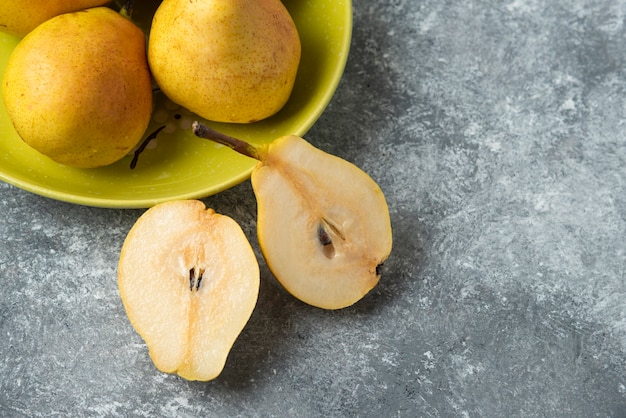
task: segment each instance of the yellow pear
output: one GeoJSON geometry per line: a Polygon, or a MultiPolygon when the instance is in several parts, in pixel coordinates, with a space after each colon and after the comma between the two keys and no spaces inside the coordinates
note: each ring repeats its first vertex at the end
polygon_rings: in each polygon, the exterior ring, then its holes
{"type": "Polygon", "coordinates": [[[86,9],[92,7],[101,6],[110,2],[110,0],[2,0],[0,3],[0,31],[16,36],[22,37],[31,31],[40,24],[53,17],[62,14],[86,9]]]}
{"type": "Polygon", "coordinates": [[[260,280],[259,266],[249,242],[238,224],[231,218],[217,213],[197,200],[181,200],[159,204],[147,210],[130,230],[123,244],[118,265],[118,285],[122,301],[131,324],[145,341],[154,364],[161,372],[177,374],[185,379],[206,381],[216,378],[222,371],[232,346],[249,319],[257,302],[260,280]]]}
{"type": "Polygon", "coordinates": [[[157,9],[152,21],[148,49],[148,56],[151,69],[158,86],[173,101],[202,117],[212,121],[236,123],[248,123],[267,118],[280,110],[290,97],[300,60],[301,46],[298,32],[289,13],[280,0],[164,0],[157,9]]]}
{"type": "Polygon", "coordinates": [[[252,173],[251,180],[257,203],[257,230],[259,243],[268,266],[279,282],[294,296],[311,305],[326,309],[340,309],[354,304],[367,294],[379,281],[381,266],[390,254],[392,246],[392,231],[388,207],[383,192],[372,178],[354,164],[316,148],[302,138],[292,135],[278,138],[268,145],[257,147],[215,131],[196,121],[193,126],[195,135],[226,145],[243,154],[259,160],[252,173]]]}
{"type": "Polygon", "coordinates": [[[147,128],[152,112],[152,85],[146,54],[144,33],[127,18],[109,8],[97,7],[78,12],[59,15],[41,24],[21,40],[10,56],[2,83],[2,96],[9,116],[18,134],[32,148],[62,164],[84,168],[108,165],[124,157],[141,139],[147,128]]]}

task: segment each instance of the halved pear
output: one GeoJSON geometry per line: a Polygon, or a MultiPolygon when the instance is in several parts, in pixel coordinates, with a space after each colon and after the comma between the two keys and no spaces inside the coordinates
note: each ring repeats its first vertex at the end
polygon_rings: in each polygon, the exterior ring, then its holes
{"type": "Polygon", "coordinates": [[[214,131],[197,121],[193,126],[194,134],[227,145],[239,152],[259,160],[251,175],[251,181],[257,201],[257,232],[260,246],[269,268],[280,283],[293,295],[305,303],[325,309],[338,309],[353,305],[379,283],[380,267],[390,254],[392,246],[392,231],[388,207],[382,190],[370,176],[352,163],[318,149],[298,136],[284,136],[267,145],[256,148],[249,144],[214,131]]]}
{"type": "Polygon", "coordinates": [[[118,284],[121,298],[131,324],[146,343],[151,359],[160,371],[179,375],[188,380],[212,380],[221,373],[232,346],[251,316],[258,298],[260,276],[258,262],[249,242],[238,224],[231,218],[217,213],[197,200],[181,200],[156,205],[145,212],[130,230],[123,244],[118,265],[118,284]]]}

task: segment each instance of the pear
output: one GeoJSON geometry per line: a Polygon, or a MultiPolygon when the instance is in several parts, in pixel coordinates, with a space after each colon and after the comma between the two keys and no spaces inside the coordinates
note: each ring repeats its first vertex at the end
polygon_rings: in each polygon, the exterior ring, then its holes
{"type": "Polygon", "coordinates": [[[381,266],[390,254],[392,246],[392,231],[388,207],[383,192],[370,176],[352,163],[318,149],[302,138],[292,135],[280,137],[269,144],[257,147],[215,131],[200,122],[194,122],[193,130],[196,135],[226,145],[243,154],[259,160],[251,175],[251,181],[257,202],[257,233],[260,247],[269,268],[286,290],[305,303],[325,309],[339,309],[352,305],[361,299],[379,282],[381,266]]]}
{"type": "Polygon", "coordinates": [[[239,225],[231,218],[217,213],[197,200],[178,200],[155,205],[142,214],[128,233],[121,250],[118,267],[118,285],[121,298],[131,325],[145,341],[152,361],[160,371],[178,375],[188,380],[206,381],[216,378],[223,369],[232,346],[249,319],[257,302],[260,279],[259,267],[254,252],[239,225]]]}
{"type": "Polygon", "coordinates": [[[74,0],[70,1],[66,0],[2,0],[0,3],[0,31],[19,37],[23,37],[40,24],[53,17],[62,14],[82,10],[93,7],[102,6],[110,2],[110,0],[74,0]]]}
{"type": "Polygon", "coordinates": [[[153,75],[162,92],[173,101],[205,119],[219,122],[248,123],[264,119],[278,112],[290,97],[298,69],[301,52],[300,38],[291,16],[280,0],[163,0],[154,15],[150,31],[148,50],[148,58],[153,75]]]}
{"type": "Polygon", "coordinates": [[[78,12],[62,14],[52,18],[41,24],[20,41],[9,58],[2,84],[2,97],[9,117],[20,137],[31,147],[61,164],[84,168],[108,165],[124,157],[141,140],[150,120],[152,109],[152,83],[147,61],[144,33],[127,18],[107,7],[97,7],[78,12]]]}

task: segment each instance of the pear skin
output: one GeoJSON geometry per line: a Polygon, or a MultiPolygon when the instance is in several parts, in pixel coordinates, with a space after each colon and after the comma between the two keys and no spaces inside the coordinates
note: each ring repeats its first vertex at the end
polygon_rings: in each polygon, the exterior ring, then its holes
{"type": "Polygon", "coordinates": [[[146,56],[144,33],[128,19],[107,7],[98,7],[76,12],[59,15],[44,22],[22,39],[10,55],[2,83],[2,97],[9,116],[19,136],[31,147],[61,164],[77,167],[88,168],[109,165],[127,155],[142,138],[150,121],[152,109],[152,83],[146,56]]]}
{"type": "Polygon", "coordinates": [[[200,200],[183,200],[159,204],[147,210],[137,221],[128,234],[122,248],[118,265],[118,288],[128,317],[132,325],[148,346],[150,356],[157,369],[166,373],[176,374],[188,380],[208,381],[216,378],[222,371],[232,346],[251,316],[258,298],[260,275],[256,257],[244,233],[234,220],[205,207],[200,200]]]}
{"type": "Polygon", "coordinates": [[[299,36],[293,20],[280,0],[164,0],[157,9],[152,21],[148,51],[149,63],[156,82],[165,95],[178,104],[206,119],[219,122],[238,123],[249,123],[264,119],[276,113],[284,106],[291,94],[300,61],[301,47],[299,36]]]}
{"type": "Polygon", "coordinates": [[[287,291],[305,303],[325,309],[340,309],[352,305],[364,297],[380,280],[381,266],[388,257],[392,248],[392,228],[386,199],[378,184],[366,173],[352,163],[318,149],[302,138],[292,135],[279,138],[267,145],[257,147],[214,131],[197,121],[192,127],[196,135],[226,145],[243,154],[259,160],[251,175],[251,181],[257,202],[257,235],[262,252],[270,270],[287,291]]]}
{"type": "Polygon", "coordinates": [[[2,0],[0,3],[0,31],[19,37],[23,37],[40,24],[53,17],[62,14],[82,10],[93,7],[102,6],[110,2],[110,0],[74,0],[70,1],[66,0],[2,0]]]}

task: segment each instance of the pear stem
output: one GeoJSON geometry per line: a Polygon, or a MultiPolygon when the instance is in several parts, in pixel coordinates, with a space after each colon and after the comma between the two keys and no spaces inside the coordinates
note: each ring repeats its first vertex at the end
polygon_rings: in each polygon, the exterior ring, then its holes
{"type": "Polygon", "coordinates": [[[192,130],[195,135],[201,138],[207,139],[229,147],[240,154],[259,160],[260,158],[257,148],[246,142],[219,132],[198,121],[194,121],[192,125],[192,130]]]}

